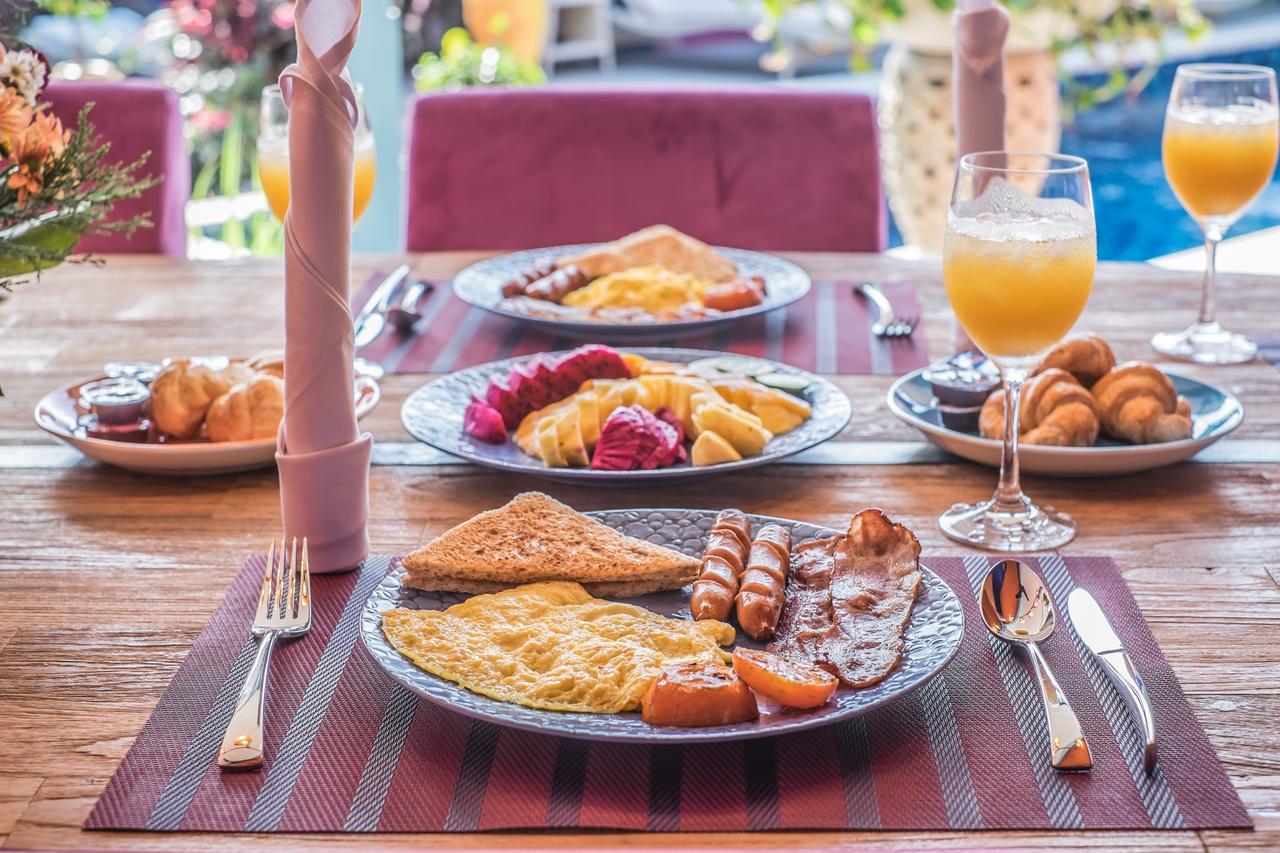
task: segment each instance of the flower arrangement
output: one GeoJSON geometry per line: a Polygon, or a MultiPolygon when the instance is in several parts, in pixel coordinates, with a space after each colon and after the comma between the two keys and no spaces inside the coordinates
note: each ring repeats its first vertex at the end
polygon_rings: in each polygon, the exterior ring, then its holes
{"type": "MultiPolygon", "coordinates": [[[[66,129],[41,98],[48,78],[48,66],[42,55],[33,50],[0,44],[0,288],[8,289],[15,278],[52,267],[68,259],[80,237],[88,230],[130,232],[151,224],[145,215],[108,223],[102,221],[116,200],[135,197],[159,180],[136,176],[146,157],[126,166],[103,162],[108,147],[100,142],[88,119],[90,106],[80,113],[75,129],[66,129]]],[[[95,262],[94,258],[84,256],[73,260],[95,262]]]]}

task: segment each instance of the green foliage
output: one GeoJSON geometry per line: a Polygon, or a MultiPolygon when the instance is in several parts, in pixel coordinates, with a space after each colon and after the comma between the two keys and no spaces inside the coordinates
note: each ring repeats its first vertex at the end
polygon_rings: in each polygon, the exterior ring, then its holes
{"type": "MultiPolygon", "coordinates": [[[[1069,118],[1075,111],[1088,109],[1124,94],[1136,94],[1150,81],[1156,69],[1157,61],[1146,62],[1135,69],[1126,68],[1125,61],[1133,47],[1144,44],[1159,46],[1161,36],[1170,31],[1180,31],[1192,38],[1202,35],[1210,25],[1191,0],[1121,0],[1113,11],[1100,18],[1073,0],[1003,0],[1003,5],[1015,16],[1035,12],[1050,12],[1063,16],[1072,22],[1075,35],[1048,46],[1057,55],[1080,46],[1108,67],[1109,73],[1104,83],[1098,86],[1084,86],[1072,80],[1065,80],[1064,110],[1069,118]],[[1103,48],[1109,48],[1104,58],[1101,54],[1103,48]]],[[[852,63],[857,67],[866,66],[868,50],[881,40],[883,24],[904,21],[909,15],[901,0],[764,0],[766,37],[774,37],[778,23],[789,10],[799,6],[816,5],[823,7],[838,5],[848,10],[851,20],[850,36],[854,46],[852,63]]],[[[949,13],[955,8],[955,0],[929,0],[938,12],[949,13]]]]}
{"type": "Polygon", "coordinates": [[[102,19],[111,6],[108,0],[36,0],[36,6],[58,17],[102,19]]]}
{"type": "Polygon", "coordinates": [[[439,54],[428,52],[423,54],[412,71],[417,91],[454,91],[468,86],[487,85],[503,85],[518,86],[537,85],[545,82],[545,74],[538,65],[522,60],[506,49],[498,46],[482,46],[475,43],[466,29],[458,27],[449,30],[443,35],[439,54]]]}

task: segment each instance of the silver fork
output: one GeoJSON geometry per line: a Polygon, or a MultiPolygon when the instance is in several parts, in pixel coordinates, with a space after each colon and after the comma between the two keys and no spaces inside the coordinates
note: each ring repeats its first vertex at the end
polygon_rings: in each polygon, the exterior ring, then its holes
{"type": "Polygon", "coordinates": [[[872,333],[879,337],[893,338],[910,336],[919,322],[918,318],[911,316],[898,317],[894,311],[892,305],[882,290],[873,283],[859,283],[854,290],[861,294],[875,306],[877,311],[877,321],[872,327],[872,333]]]}
{"type": "Polygon", "coordinates": [[[281,541],[278,563],[275,539],[270,545],[259,602],[251,630],[258,643],[255,658],[238,697],[235,711],[225,732],[218,758],[218,766],[223,769],[256,769],[262,766],[264,754],[264,704],[266,679],[272,651],[278,639],[299,637],[307,633],[311,626],[310,584],[307,540],[303,538],[300,558],[297,537],[292,540],[292,554],[286,553],[285,543],[281,541]]]}

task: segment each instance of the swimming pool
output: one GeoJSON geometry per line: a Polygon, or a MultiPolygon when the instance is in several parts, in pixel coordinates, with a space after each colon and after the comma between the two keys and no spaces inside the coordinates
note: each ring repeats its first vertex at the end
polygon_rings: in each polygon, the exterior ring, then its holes
{"type": "MultiPolygon", "coordinates": [[[[1064,128],[1060,151],[1084,157],[1090,165],[1098,233],[1099,259],[1138,261],[1202,245],[1201,231],[1192,219],[1185,213],[1165,181],[1161,158],[1161,137],[1165,110],[1177,63],[1162,66],[1147,88],[1134,101],[1116,100],[1078,116],[1071,126],[1064,128]]],[[[1280,171],[1248,212],[1229,232],[1229,237],[1280,224],[1280,171]]],[[[1254,64],[1280,69],[1280,46],[1253,51],[1208,57],[1194,61],[1254,64]]],[[[891,245],[902,242],[895,229],[891,230],[891,245]]]]}

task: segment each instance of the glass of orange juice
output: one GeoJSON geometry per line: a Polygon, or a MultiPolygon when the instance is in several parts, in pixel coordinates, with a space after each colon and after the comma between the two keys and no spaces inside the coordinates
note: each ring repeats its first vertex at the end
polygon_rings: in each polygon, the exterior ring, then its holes
{"type": "MultiPolygon", "coordinates": [[[[263,89],[260,111],[257,153],[259,181],[273,213],[283,222],[289,203],[288,112],[278,85],[269,85],[263,89]]],[[[357,84],[356,89],[359,113],[354,142],[354,168],[353,221],[359,220],[372,196],[376,175],[376,160],[373,134],[361,95],[361,87],[357,84]]]]}
{"type": "Polygon", "coordinates": [[[1184,331],[1156,334],[1151,343],[1157,351],[1174,358],[1208,364],[1231,364],[1252,360],[1257,345],[1243,336],[1226,331],[1215,320],[1214,286],[1217,244],[1270,182],[1276,166],[1280,132],[1278,126],[1276,74],[1273,69],[1261,66],[1210,64],[1179,65],[1168,104],[1163,135],[1163,161],[1167,180],[1179,201],[1204,232],[1206,260],[1198,321],[1184,331]]]}
{"type": "Polygon", "coordinates": [[[1076,527],[1070,516],[1033,503],[1021,490],[1018,460],[1018,430],[1021,388],[1043,354],[1065,336],[1081,314],[1092,288],[1096,263],[1096,237],[1087,163],[1074,156],[996,151],[968,154],[960,160],[948,218],[943,255],[943,275],[948,298],[959,322],[974,343],[999,367],[1003,379],[1005,424],[999,484],[992,498],[973,504],[955,504],[939,518],[945,534],[964,543],[998,551],[1037,551],[1060,547],[1075,537],[1076,527]]]}

